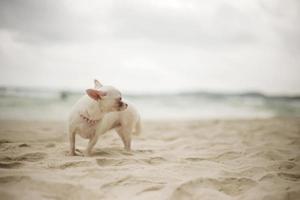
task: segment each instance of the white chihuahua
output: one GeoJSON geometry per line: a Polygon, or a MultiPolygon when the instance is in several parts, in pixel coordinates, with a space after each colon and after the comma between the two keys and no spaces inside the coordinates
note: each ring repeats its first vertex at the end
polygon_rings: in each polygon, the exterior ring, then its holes
{"type": "Polygon", "coordinates": [[[86,95],[79,99],[77,103],[73,107],[69,119],[69,128],[70,150],[70,155],[77,155],[75,151],[75,137],[77,133],[84,138],[89,139],[88,147],[84,152],[84,156],[90,156],[92,149],[100,136],[110,130],[115,129],[122,140],[126,150],[130,151],[131,147],[131,134],[139,134],[141,130],[141,122],[140,117],[136,109],[131,105],[123,102],[121,93],[118,90],[111,86],[102,86],[98,80],[94,80],[95,88],[86,90],[86,95]]]}

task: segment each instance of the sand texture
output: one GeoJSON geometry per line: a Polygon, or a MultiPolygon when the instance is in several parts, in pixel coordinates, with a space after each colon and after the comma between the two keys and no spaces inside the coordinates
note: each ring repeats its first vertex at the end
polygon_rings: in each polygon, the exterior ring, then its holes
{"type": "MultiPolygon", "coordinates": [[[[133,140],[133,152],[123,151],[121,142],[116,133],[112,132],[101,137],[97,144],[92,157],[67,156],[68,146],[65,122],[7,121],[0,121],[0,199],[86,199],[90,200],[97,199],[150,199],[168,199],[172,200],[191,199],[215,200],[220,199],[240,199],[259,200],[300,199],[300,118],[271,118],[273,119],[238,120],[185,121],[144,122],[143,134],[133,140]]],[[[85,149],[87,140],[77,138],[77,149],[85,149]]]]}

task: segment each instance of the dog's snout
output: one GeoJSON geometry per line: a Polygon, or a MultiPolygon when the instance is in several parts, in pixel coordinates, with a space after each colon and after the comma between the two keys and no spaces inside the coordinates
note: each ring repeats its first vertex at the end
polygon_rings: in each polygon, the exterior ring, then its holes
{"type": "Polygon", "coordinates": [[[121,109],[126,109],[128,106],[128,104],[123,102],[124,101],[119,100],[117,103],[117,104],[120,110],[121,109]]]}
{"type": "Polygon", "coordinates": [[[119,103],[119,107],[122,107],[127,108],[128,106],[129,105],[121,101],[119,103]]]}

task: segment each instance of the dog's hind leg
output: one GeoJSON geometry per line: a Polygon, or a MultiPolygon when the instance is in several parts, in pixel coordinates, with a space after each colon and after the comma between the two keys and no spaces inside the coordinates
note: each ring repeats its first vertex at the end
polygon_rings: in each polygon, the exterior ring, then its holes
{"type": "Polygon", "coordinates": [[[123,144],[125,148],[125,139],[122,133],[121,128],[120,126],[119,128],[117,128],[115,129],[117,133],[120,137],[123,143],[123,144]]]}
{"type": "Polygon", "coordinates": [[[69,154],[70,156],[74,156],[78,154],[75,153],[75,143],[76,131],[74,130],[70,130],[69,137],[70,146],[70,150],[69,154]]]}
{"type": "Polygon", "coordinates": [[[122,140],[122,141],[124,145],[125,150],[130,151],[131,149],[131,136],[130,131],[125,128],[121,127],[120,127],[116,129],[116,131],[122,140]]]}

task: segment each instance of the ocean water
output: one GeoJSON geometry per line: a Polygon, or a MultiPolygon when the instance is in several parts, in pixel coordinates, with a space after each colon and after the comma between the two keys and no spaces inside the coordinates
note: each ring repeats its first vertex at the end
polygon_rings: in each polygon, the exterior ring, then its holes
{"type": "MultiPolygon", "coordinates": [[[[258,93],[248,93],[230,94],[220,93],[198,92],[185,93],[162,95],[124,95],[124,99],[135,105],[138,109],[143,119],[148,119],[152,120],[159,119],[210,119],[233,118],[263,118],[279,116],[300,116],[300,97],[296,96],[268,96],[258,93]]],[[[22,88],[0,88],[0,119],[42,120],[66,120],[72,106],[80,97],[84,93],[74,92],[41,90],[22,88]]]]}

